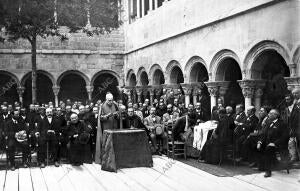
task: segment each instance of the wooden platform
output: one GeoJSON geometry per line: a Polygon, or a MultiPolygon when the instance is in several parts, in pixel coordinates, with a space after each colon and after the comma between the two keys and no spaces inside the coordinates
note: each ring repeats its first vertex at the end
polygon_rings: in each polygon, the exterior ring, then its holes
{"type": "Polygon", "coordinates": [[[85,164],[79,167],[75,167],[67,164],[65,164],[57,168],[52,165],[42,169],[38,168],[21,168],[14,171],[8,171],[4,170],[0,171],[0,190],[9,191],[62,191],[66,190],[77,191],[98,191],[102,190],[123,191],[129,191],[134,190],[138,191],[161,190],[184,190],[189,191],[193,190],[214,191],[235,191],[254,191],[259,190],[282,191],[295,191],[300,190],[300,170],[291,170],[290,175],[283,171],[276,171],[271,178],[264,178],[262,173],[256,173],[252,174],[220,177],[213,175],[178,161],[174,161],[165,157],[154,156],[154,168],[140,168],[122,169],[115,173],[101,171],[101,166],[96,164],[85,164]]]}

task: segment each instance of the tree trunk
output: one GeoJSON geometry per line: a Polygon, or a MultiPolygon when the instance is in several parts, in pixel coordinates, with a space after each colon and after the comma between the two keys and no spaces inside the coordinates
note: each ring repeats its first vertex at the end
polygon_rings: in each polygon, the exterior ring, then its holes
{"type": "Polygon", "coordinates": [[[36,104],[36,83],[37,75],[36,58],[36,44],[37,44],[36,40],[36,36],[34,36],[32,40],[31,46],[32,46],[31,52],[32,60],[32,103],[35,104],[36,104]]]}

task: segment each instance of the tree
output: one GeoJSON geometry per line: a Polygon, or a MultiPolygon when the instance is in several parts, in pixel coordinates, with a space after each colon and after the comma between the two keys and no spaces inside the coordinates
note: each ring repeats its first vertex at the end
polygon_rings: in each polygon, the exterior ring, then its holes
{"type": "Polygon", "coordinates": [[[37,69],[36,65],[37,41],[40,38],[44,39],[50,36],[56,36],[63,40],[67,40],[66,32],[61,26],[67,27],[68,33],[83,32],[90,36],[94,35],[98,35],[111,32],[114,29],[118,28],[121,23],[119,18],[120,6],[119,0],[0,0],[0,30],[1,28],[0,39],[3,42],[8,41],[15,42],[20,39],[25,39],[29,41],[31,45],[32,77],[32,103],[36,103],[36,73],[37,69]]]}

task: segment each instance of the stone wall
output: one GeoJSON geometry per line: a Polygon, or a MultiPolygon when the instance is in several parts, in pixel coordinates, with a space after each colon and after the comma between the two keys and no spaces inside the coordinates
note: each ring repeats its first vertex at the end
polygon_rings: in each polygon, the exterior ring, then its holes
{"type": "Polygon", "coordinates": [[[263,49],[273,49],[279,53],[285,60],[287,65],[291,68],[297,65],[293,76],[299,76],[300,72],[298,51],[300,43],[300,22],[299,18],[300,8],[300,1],[296,0],[287,1],[269,0],[229,0],[225,1],[217,0],[172,0],[145,16],[132,23],[125,26],[126,36],[126,42],[125,75],[132,69],[136,75],[142,66],[149,73],[151,67],[155,64],[159,64],[167,76],[166,67],[174,60],[179,62],[185,78],[185,83],[188,82],[189,75],[186,71],[189,61],[194,57],[200,57],[210,74],[211,79],[218,63],[214,62],[214,57],[220,53],[228,51],[233,53],[243,73],[243,78],[251,78],[251,74],[250,70],[253,59],[251,56],[263,49]]]}

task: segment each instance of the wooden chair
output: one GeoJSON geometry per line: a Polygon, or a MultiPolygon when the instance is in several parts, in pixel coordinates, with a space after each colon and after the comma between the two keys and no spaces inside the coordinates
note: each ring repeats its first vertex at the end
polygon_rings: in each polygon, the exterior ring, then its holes
{"type": "Polygon", "coordinates": [[[170,159],[171,156],[173,159],[178,156],[184,156],[184,157],[186,161],[186,143],[181,141],[176,141],[174,140],[174,136],[172,132],[172,129],[174,125],[174,123],[170,123],[170,124],[165,125],[166,131],[167,129],[168,138],[167,151],[167,155],[170,159]]]}

